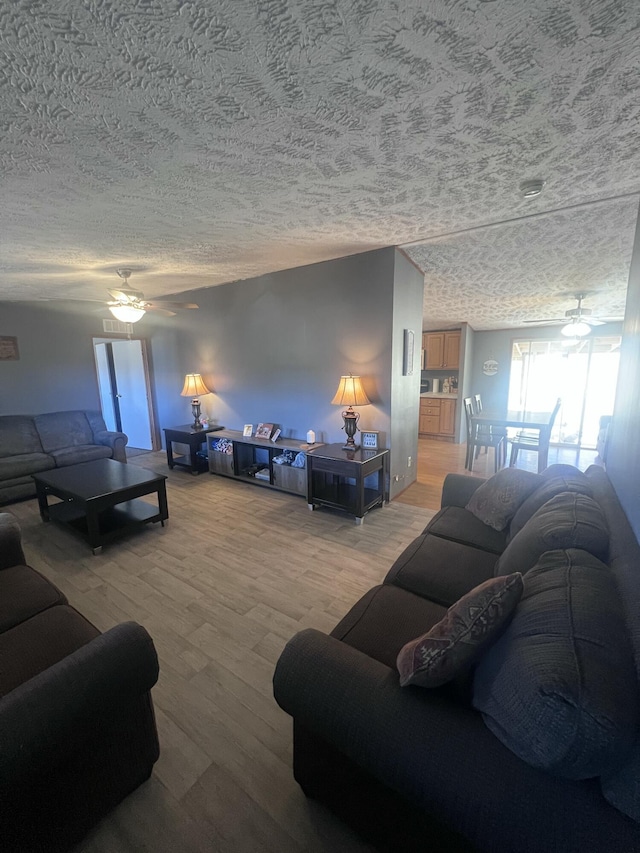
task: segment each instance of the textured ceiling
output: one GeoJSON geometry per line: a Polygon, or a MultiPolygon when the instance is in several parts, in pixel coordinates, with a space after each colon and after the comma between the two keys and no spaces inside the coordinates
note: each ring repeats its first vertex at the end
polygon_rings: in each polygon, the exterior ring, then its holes
{"type": "Polygon", "coordinates": [[[622,313],[640,184],[640,4],[635,0],[350,0],[218,0],[206,3],[183,0],[83,0],[14,0],[0,5],[0,299],[106,299],[106,288],[119,285],[115,268],[129,265],[136,271],[130,283],[150,299],[389,245],[402,245],[425,273],[425,327],[466,321],[476,328],[499,328],[573,307],[572,294],[581,290],[594,294],[586,304],[611,317],[622,313]],[[517,194],[521,180],[545,178],[544,194],[528,203],[517,194]]]}

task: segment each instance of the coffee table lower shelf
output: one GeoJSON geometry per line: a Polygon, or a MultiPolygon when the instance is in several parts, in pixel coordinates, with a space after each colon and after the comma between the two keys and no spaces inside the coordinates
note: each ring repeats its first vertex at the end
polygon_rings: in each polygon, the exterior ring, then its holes
{"type": "MultiPolygon", "coordinates": [[[[158,507],[140,499],[132,499],[102,510],[99,515],[100,538],[101,544],[93,547],[93,554],[99,553],[103,544],[121,536],[126,532],[142,524],[160,522],[163,528],[167,519],[163,519],[158,507]]],[[[86,509],[75,501],[71,500],[48,505],[49,520],[68,526],[87,539],[89,534],[86,509]]]]}

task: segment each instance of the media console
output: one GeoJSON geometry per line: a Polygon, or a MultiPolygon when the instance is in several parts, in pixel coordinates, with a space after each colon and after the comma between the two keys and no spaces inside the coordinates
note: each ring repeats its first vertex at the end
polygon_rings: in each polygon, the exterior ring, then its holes
{"type": "Polygon", "coordinates": [[[346,451],[341,444],[317,444],[311,447],[306,443],[291,439],[280,439],[275,443],[270,440],[244,436],[240,431],[224,430],[207,435],[209,472],[306,497],[310,510],[320,505],[354,514],[357,523],[361,523],[366,512],[375,506],[380,506],[389,501],[389,451],[385,449],[346,451]],[[274,462],[275,458],[284,455],[293,460],[300,452],[305,455],[305,467],[300,467],[274,462]]]}

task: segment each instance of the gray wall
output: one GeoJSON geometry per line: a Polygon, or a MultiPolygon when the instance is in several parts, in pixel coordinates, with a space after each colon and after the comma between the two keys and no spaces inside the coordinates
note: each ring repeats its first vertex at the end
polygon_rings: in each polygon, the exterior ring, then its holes
{"type": "Polygon", "coordinates": [[[391,379],[391,468],[392,474],[391,495],[395,495],[415,481],[417,474],[417,446],[420,398],[420,359],[422,339],[422,309],[424,290],[424,277],[402,253],[396,251],[393,294],[392,362],[391,379]],[[404,360],[404,330],[412,330],[414,334],[414,351],[413,374],[403,376],[404,360]]]}
{"type": "Polygon", "coordinates": [[[607,471],[636,535],[640,540],[640,253],[640,221],[639,217],[636,233],[631,264],[622,342],[620,368],[607,459],[607,471]]]}
{"type": "Polygon", "coordinates": [[[69,305],[53,307],[51,303],[10,303],[0,303],[0,335],[17,337],[20,357],[19,361],[0,361],[0,414],[34,414],[72,409],[99,409],[100,405],[93,354],[92,335],[102,334],[101,319],[92,314],[79,313],[69,305]]]}

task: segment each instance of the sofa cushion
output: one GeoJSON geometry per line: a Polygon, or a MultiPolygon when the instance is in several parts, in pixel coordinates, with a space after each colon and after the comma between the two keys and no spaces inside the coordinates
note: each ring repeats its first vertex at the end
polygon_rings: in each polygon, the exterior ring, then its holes
{"type": "Polygon", "coordinates": [[[484,524],[465,508],[454,506],[446,506],[436,513],[423,532],[472,546],[498,555],[502,553],[507,543],[506,533],[496,530],[484,524]]]}
{"type": "Polygon", "coordinates": [[[480,710],[489,729],[523,761],[566,778],[581,779],[600,775],[619,766],[636,739],[640,703],[632,649],[624,627],[621,600],[610,568],[585,551],[571,549],[546,552],[524,578],[524,592],[513,619],[502,636],[488,650],[476,666],[473,689],[473,705],[480,710]]]}
{"type": "Polygon", "coordinates": [[[59,605],[47,609],[6,631],[0,634],[0,697],[5,695],[18,686],[64,658],[99,635],[99,631],[79,613],[68,605],[59,605]]]}
{"type": "Polygon", "coordinates": [[[72,447],[63,448],[59,450],[51,451],[51,456],[55,462],[56,467],[62,467],[103,458],[111,458],[112,452],[109,447],[101,445],[77,445],[72,447]]]}
{"type": "Polygon", "coordinates": [[[477,585],[493,576],[497,559],[497,554],[427,533],[415,538],[396,560],[384,579],[384,583],[396,585],[448,607],[477,585]]]}
{"type": "Polygon", "coordinates": [[[554,464],[547,468],[539,475],[542,481],[539,487],[532,492],[520,506],[514,516],[509,527],[508,535],[509,541],[518,533],[535,513],[549,500],[562,492],[573,492],[593,496],[589,480],[583,472],[573,466],[562,464],[554,464]]]}
{"type": "Polygon", "coordinates": [[[38,613],[50,607],[61,604],[66,604],[67,600],[63,593],[36,570],[23,565],[17,565],[0,570],[0,633],[5,631],[26,620],[38,613]]]}
{"type": "Polygon", "coordinates": [[[407,642],[439,622],[446,612],[446,608],[398,587],[388,585],[373,587],[358,601],[332,631],[330,635],[336,638],[394,669],[398,652],[407,642]]]}
{"type": "Polygon", "coordinates": [[[33,417],[24,415],[8,415],[0,417],[0,457],[7,457],[44,452],[34,421],[33,417]]]}
{"type": "Polygon", "coordinates": [[[503,531],[507,526],[521,504],[531,493],[541,485],[541,475],[515,468],[504,468],[480,486],[475,492],[467,504],[466,509],[484,523],[498,531],[503,531]]]}
{"type": "Polygon", "coordinates": [[[25,476],[55,467],[55,462],[51,456],[42,452],[36,453],[23,454],[7,457],[0,458],[0,482],[25,476]]]}
{"type": "Polygon", "coordinates": [[[400,686],[414,685],[431,688],[440,686],[466,671],[503,632],[511,618],[521,596],[523,588],[522,574],[516,573],[507,577],[493,578],[485,581],[465,595],[449,608],[444,617],[426,633],[406,644],[398,655],[396,663],[400,676],[400,686]]]}
{"type": "Polygon", "coordinates": [[[81,411],[67,411],[42,414],[35,416],[34,421],[44,449],[47,453],[57,450],[74,446],[87,445],[94,443],[93,434],[85,413],[81,411]]]}
{"type": "Polygon", "coordinates": [[[512,574],[514,571],[527,572],[545,551],[569,548],[580,548],[603,560],[608,558],[609,533],[603,512],[596,501],[586,495],[569,492],[564,492],[557,495],[542,506],[511,541],[497,562],[495,571],[496,575],[512,574]]]}

